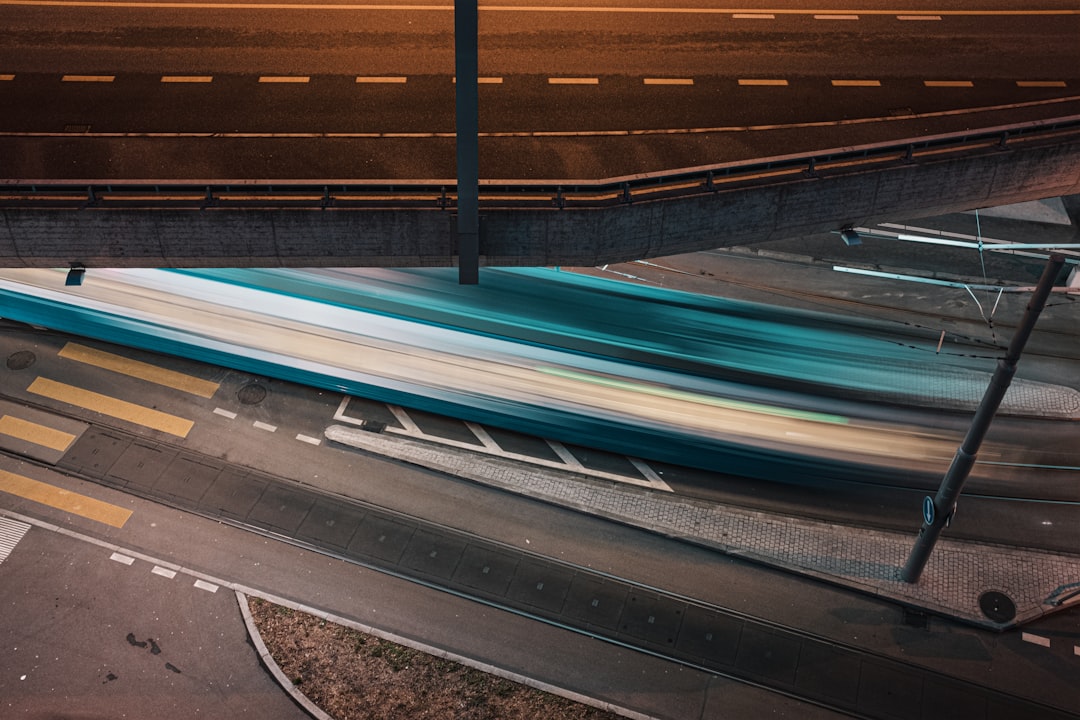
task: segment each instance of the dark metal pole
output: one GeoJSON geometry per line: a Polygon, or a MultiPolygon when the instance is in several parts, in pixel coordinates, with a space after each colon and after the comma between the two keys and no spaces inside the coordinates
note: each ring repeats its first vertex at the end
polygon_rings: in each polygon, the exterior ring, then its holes
{"type": "Polygon", "coordinates": [[[1004,358],[998,360],[995,372],[975,414],[966,436],[957,451],[935,497],[924,499],[924,522],[901,575],[904,581],[910,583],[917,582],[942,531],[949,522],[955,510],[957,499],[975,461],[980,445],[1013,378],[1019,358],[1052,289],[1055,280],[1064,264],[1063,255],[1052,254],[1026,308],[1025,314],[1011,342],[1004,358]]]}
{"type": "Polygon", "coordinates": [[[455,0],[454,9],[455,26],[456,98],[457,212],[457,246],[460,284],[477,284],[479,271],[479,221],[478,198],[479,183],[478,146],[478,0],[455,0]]]}

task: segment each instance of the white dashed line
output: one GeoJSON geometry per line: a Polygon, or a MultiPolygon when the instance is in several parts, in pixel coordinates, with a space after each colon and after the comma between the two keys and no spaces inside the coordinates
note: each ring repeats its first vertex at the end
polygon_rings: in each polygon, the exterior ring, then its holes
{"type": "Polygon", "coordinates": [[[770,13],[736,13],[731,16],[735,19],[756,19],[770,20],[775,19],[775,15],[770,13]]]}
{"type": "Polygon", "coordinates": [[[308,83],[311,77],[307,76],[260,76],[258,80],[259,83],[308,83]]]}
{"type": "Polygon", "coordinates": [[[215,408],[213,412],[216,414],[223,416],[230,419],[234,419],[237,417],[237,413],[221,408],[215,408]]]}
{"type": "Polygon", "coordinates": [[[159,566],[155,565],[151,572],[154,574],[167,578],[172,579],[176,577],[176,572],[172,570],[159,566]]]}
{"type": "Polygon", "coordinates": [[[685,86],[694,84],[694,80],[691,78],[643,78],[643,84],[648,85],[681,85],[685,86]]]}
{"type": "Polygon", "coordinates": [[[264,430],[270,432],[276,432],[277,426],[272,425],[258,421],[254,421],[253,426],[258,429],[264,430]]]}
{"type": "Polygon", "coordinates": [[[219,588],[218,585],[207,582],[200,579],[197,579],[194,584],[194,587],[213,593],[216,593],[219,588]]]}
{"type": "Polygon", "coordinates": [[[321,440],[318,438],[309,436],[302,434],[297,434],[296,439],[303,442],[314,445],[321,445],[321,440]]]}
{"type": "Polygon", "coordinates": [[[114,81],[115,77],[114,75],[64,75],[62,78],[62,82],[87,82],[110,83],[114,81]]]}
{"type": "Polygon", "coordinates": [[[859,20],[859,16],[852,14],[815,14],[812,19],[819,20],[824,20],[828,21],[832,20],[847,21],[852,21],[859,20]]]}
{"type": "MultiPolygon", "coordinates": [[[[503,78],[501,77],[477,77],[477,84],[503,84],[503,78]]],[[[455,75],[452,79],[452,83],[456,84],[457,80],[455,75]]]]}
{"type": "Polygon", "coordinates": [[[407,77],[403,76],[357,76],[355,80],[356,83],[383,84],[403,84],[407,82],[407,77]]]}
{"type": "Polygon", "coordinates": [[[598,85],[599,81],[597,77],[549,77],[548,80],[549,84],[568,85],[598,85]]]}
{"type": "Polygon", "coordinates": [[[832,80],[831,83],[834,87],[881,87],[881,82],[877,80],[832,80]]]}
{"type": "Polygon", "coordinates": [[[109,559],[129,566],[133,564],[134,558],[121,554],[117,552],[113,552],[109,559]]]}
{"type": "Polygon", "coordinates": [[[165,75],[161,77],[160,82],[165,83],[208,83],[212,82],[213,78],[212,76],[191,76],[169,75],[165,75]]]}
{"type": "Polygon", "coordinates": [[[943,18],[939,15],[901,15],[896,18],[902,21],[939,21],[943,18]]]}
{"type": "Polygon", "coordinates": [[[973,87],[973,81],[938,80],[928,80],[923,82],[925,87],[945,87],[966,88],[973,87]]]}
{"type": "Polygon", "coordinates": [[[1045,637],[1026,632],[1022,632],[1021,637],[1023,641],[1045,647],[1050,647],[1050,639],[1045,637]]]}
{"type": "Polygon", "coordinates": [[[15,76],[14,74],[0,74],[0,81],[10,81],[14,80],[15,76]]]}
{"type": "Polygon", "coordinates": [[[784,79],[739,79],[737,83],[741,86],[788,86],[788,81],[784,79]]]}
{"type": "Polygon", "coordinates": [[[1045,87],[1064,88],[1067,86],[1065,81],[1016,81],[1016,85],[1019,87],[1045,87]]]}

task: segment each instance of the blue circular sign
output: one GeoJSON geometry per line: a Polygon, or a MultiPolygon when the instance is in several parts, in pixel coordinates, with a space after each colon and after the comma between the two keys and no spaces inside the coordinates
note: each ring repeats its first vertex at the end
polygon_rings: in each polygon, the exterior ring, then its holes
{"type": "Polygon", "coordinates": [[[935,518],[935,507],[933,498],[929,496],[925,496],[923,501],[922,512],[924,523],[928,525],[932,525],[935,518]]]}

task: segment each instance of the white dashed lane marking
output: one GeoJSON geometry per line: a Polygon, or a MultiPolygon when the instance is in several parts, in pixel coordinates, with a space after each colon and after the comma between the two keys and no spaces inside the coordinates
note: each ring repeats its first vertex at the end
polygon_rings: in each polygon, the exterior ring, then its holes
{"type": "Polygon", "coordinates": [[[297,434],[296,439],[303,442],[317,446],[322,444],[319,438],[309,436],[302,434],[297,434]]]}
{"type": "Polygon", "coordinates": [[[261,83],[307,83],[311,80],[309,76],[260,76],[258,81],[261,83]]]}
{"type": "Polygon", "coordinates": [[[1050,639],[1042,636],[1026,632],[1022,632],[1021,637],[1023,641],[1045,647],[1050,647],[1050,639]]]}
{"type": "Polygon", "coordinates": [[[923,83],[925,87],[941,87],[964,88],[968,88],[973,87],[973,82],[964,80],[927,80],[923,83]]]}
{"type": "Polygon", "coordinates": [[[170,569],[155,565],[152,570],[152,573],[166,578],[171,579],[175,578],[176,572],[170,569]]]}
{"type": "Polygon", "coordinates": [[[595,77],[548,77],[548,83],[554,85],[599,85],[599,79],[595,77]]]}
{"type": "Polygon", "coordinates": [[[8,557],[31,526],[28,524],[6,518],[0,518],[0,562],[2,562],[8,557]]]}
{"type": "Polygon", "coordinates": [[[110,557],[111,560],[130,566],[134,563],[134,558],[121,554],[115,551],[110,557]]]}
{"type": "Polygon", "coordinates": [[[651,78],[647,77],[643,79],[643,84],[648,85],[685,85],[687,86],[695,84],[693,78],[651,78]]]}
{"type": "Polygon", "coordinates": [[[831,83],[834,87],[881,87],[881,82],[877,80],[832,80],[831,83]]]}
{"type": "Polygon", "coordinates": [[[204,581],[200,579],[197,579],[194,584],[194,587],[213,593],[216,593],[219,588],[219,586],[215,584],[204,581]]]}
{"type": "Polygon", "coordinates": [[[789,82],[785,79],[739,79],[737,83],[741,86],[787,86],[789,82]]]}
{"type": "Polygon", "coordinates": [[[230,419],[234,419],[237,417],[237,413],[221,408],[215,408],[213,412],[216,414],[223,416],[230,419]]]}
{"type": "Polygon", "coordinates": [[[14,74],[0,74],[0,81],[10,81],[14,80],[15,76],[14,74]]]}
{"type": "Polygon", "coordinates": [[[407,81],[407,77],[403,76],[358,76],[354,79],[356,83],[387,84],[405,84],[407,81]]]}
{"type": "Polygon", "coordinates": [[[266,423],[259,421],[254,421],[253,426],[258,429],[264,430],[270,432],[276,432],[277,426],[266,423]]]}
{"type": "Polygon", "coordinates": [[[62,82],[80,82],[103,83],[112,83],[115,79],[115,75],[80,75],[72,74],[70,75],[65,75],[61,78],[62,82]]]}
{"type": "Polygon", "coordinates": [[[1020,87],[1039,88],[1037,87],[1050,88],[1064,88],[1068,85],[1063,81],[1056,81],[1042,80],[1040,81],[1016,81],[1016,85],[1020,87]]]}
{"type": "Polygon", "coordinates": [[[169,75],[163,75],[160,80],[163,83],[208,83],[212,82],[213,78],[212,76],[191,76],[169,75]]]}

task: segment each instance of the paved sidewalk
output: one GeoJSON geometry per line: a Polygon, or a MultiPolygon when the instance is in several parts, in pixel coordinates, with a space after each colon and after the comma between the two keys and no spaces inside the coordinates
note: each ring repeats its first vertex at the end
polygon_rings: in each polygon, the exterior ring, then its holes
{"type": "Polygon", "coordinates": [[[993,629],[1006,629],[1060,609],[1054,603],[1080,588],[1080,556],[1068,556],[1004,546],[946,539],[940,540],[918,584],[904,583],[899,575],[916,535],[859,528],[677,497],[670,494],[589,477],[577,473],[530,466],[461,449],[334,424],[324,434],[331,441],[389,457],[712,548],[722,552],[816,578],[910,606],[993,629]],[[1008,619],[1010,602],[1015,608],[1015,616],[1008,619]]]}

